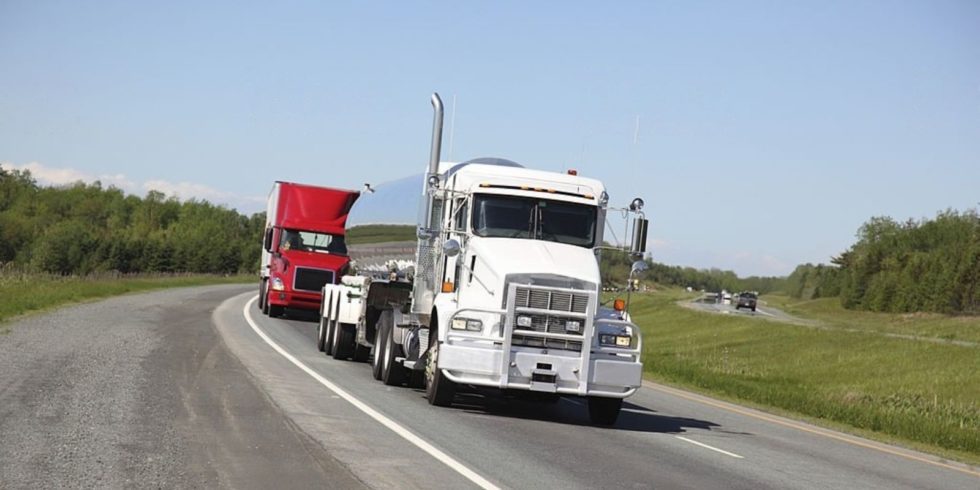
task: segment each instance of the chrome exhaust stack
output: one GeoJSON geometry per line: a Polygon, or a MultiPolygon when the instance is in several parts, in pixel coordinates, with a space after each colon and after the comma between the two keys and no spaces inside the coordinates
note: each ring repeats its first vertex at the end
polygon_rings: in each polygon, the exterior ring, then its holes
{"type": "Polygon", "coordinates": [[[434,193],[438,185],[438,171],[441,155],[441,148],[444,112],[442,100],[438,94],[434,92],[431,98],[431,102],[434,110],[432,136],[429,165],[425,177],[425,195],[426,204],[425,209],[424,224],[419,231],[419,237],[422,238],[426,235],[432,235],[432,202],[434,198],[434,193]]]}
{"type": "Polygon", "coordinates": [[[441,146],[443,127],[443,121],[444,113],[443,104],[438,93],[433,93],[431,99],[434,113],[431,148],[430,151],[430,159],[427,178],[438,173],[438,166],[440,162],[441,146]]]}

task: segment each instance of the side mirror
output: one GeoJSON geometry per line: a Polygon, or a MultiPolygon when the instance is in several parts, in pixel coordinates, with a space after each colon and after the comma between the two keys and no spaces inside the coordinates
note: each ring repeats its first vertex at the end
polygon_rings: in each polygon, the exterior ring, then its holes
{"type": "Polygon", "coordinates": [[[631,247],[630,248],[631,255],[635,257],[641,257],[646,251],[647,233],[649,220],[637,217],[634,224],[631,247]]]}
{"type": "Polygon", "coordinates": [[[646,262],[642,260],[638,260],[633,262],[631,268],[631,275],[642,272],[648,270],[648,266],[646,262]]]}
{"type": "Polygon", "coordinates": [[[270,227],[266,229],[263,241],[263,248],[268,252],[272,252],[272,245],[273,231],[274,229],[270,227]]]}
{"type": "Polygon", "coordinates": [[[461,245],[456,239],[450,239],[445,241],[442,248],[444,253],[447,257],[453,257],[459,254],[461,250],[461,245]]]}

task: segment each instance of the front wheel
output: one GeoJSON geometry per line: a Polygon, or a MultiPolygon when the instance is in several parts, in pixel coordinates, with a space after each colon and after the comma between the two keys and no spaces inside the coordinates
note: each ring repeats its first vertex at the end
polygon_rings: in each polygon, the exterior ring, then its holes
{"type": "MultiPolygon", "coordinates": [[[[447,407],[451,405],[456,391],[455,383],[447,378],[438,367],[438,357],[439,343],[437,339],[432,339],[433,344],[429,350],[428,361],[426,367],[426,393],[429,404],[437,406],[447,407]]],[[[436,336],[435,331],[429,335],[436,336]]]]}
{"type": "Polygon", "coordinates": [[[588,397],[588,406],[590,419],[593,424],[608,426],[614,425],[620,413],[623,401],[621,398],[588,397]]]}

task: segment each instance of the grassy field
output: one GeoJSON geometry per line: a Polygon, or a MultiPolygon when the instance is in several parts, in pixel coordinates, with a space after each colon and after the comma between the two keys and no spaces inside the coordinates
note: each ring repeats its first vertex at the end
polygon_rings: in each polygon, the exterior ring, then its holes
{"type": "MultiPolygon", "coordinates": [[[[67,304],[128,293],[166,288],[212,284],[258,282],[255,275],[224,276],[208,275],[150,275],[120,276],[108,274],[85,277],[2,272],[0,276],[0,324],[13,317],[24,314],[52,309],[67,304]]],[[[4,332],[4,327],[0,325],[0,332],[4,332]]]]}
{"type": "Polygon", "coordinates": [[[911,313],[899,314],[849,310],[842,308],[837,298],[823,298],[812,300],[799,300],[779,295],[766,295],[763,299],[768,304],[799,317],[816,321],[818,325],[835,328],[920,337],[925,339],[954,340],[980,344],[980,318],[973,316],[952,316],[933,313],[911,313]]]}
{"type": "MultiPolygon", "coordinates": [[[[644,331],[644,368],[649,378],[764,407],[857,429],[859,433],[894,442],[898,442],[976,464],[980,462],[980,348],[886,337],[881,332],[897,332],[974,338],[980,326],[980,318],[864,314],[854,315],[830,304],[798,305],[789,308],[792,312],[832,324],[848,325],[848,330],[804,327],[739,315],[720,315],[683,308],[676,302],[691,296],[680,289],[633,295],[633,319],[644,331]]],[[[790,307],[790,302],[773,302],[790,307]]]]}
{"type": "Polygon", "coordinates": [[[346,242],[351,245],[407,241],[416,241],[416,229],[414,225],[362,225],[347,229],[346,242]]]}

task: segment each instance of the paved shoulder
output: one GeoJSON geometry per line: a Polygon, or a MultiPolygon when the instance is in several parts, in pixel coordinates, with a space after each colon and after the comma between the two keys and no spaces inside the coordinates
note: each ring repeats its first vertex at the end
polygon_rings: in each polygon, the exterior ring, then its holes
{"type": "Polygon", "coordinates": [[[212,310],[225,299],[248,289],[242,286],[212,286],[131,295],[71,307],[15,322],[9,334],[0,335],[0,462],[0,481],[4,487],[19,488],[70,485],[85,487],[178,487],[291,488],[323,486],[354,488],[362,486],[350,472],[294,426],[254,383],[239,361],[230,354],[215,332],[211,320],[212,310]]]}

